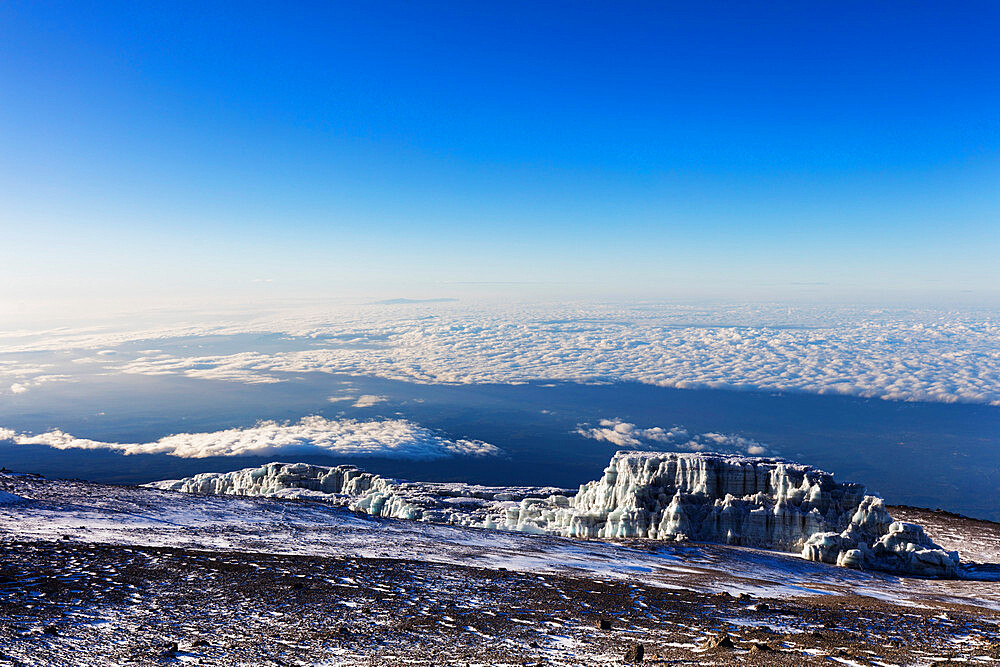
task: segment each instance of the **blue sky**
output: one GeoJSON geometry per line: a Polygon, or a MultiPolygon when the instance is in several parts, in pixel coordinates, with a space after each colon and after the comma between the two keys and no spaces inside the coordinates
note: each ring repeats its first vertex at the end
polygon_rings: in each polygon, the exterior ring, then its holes
{"type": "Polygon", "coordinates": [[[1000,6],[996,3],[557,3],[221,3],[7,2],[0,5],[0,224],[0,280],[9,287],[0,302],[153,298],[376,295],[451,296],[477,292],[655,295],[685,298],[996,298],[1000,280],[1000,6]]]}

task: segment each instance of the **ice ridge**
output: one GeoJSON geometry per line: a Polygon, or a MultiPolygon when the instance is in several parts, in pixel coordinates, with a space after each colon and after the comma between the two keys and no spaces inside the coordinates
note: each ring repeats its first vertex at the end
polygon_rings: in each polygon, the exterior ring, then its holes
{"type": "Polygon", "coordinates": [[[919,525],[893,521],[881,498],[865,494],[864,485],[836,481],[830,473],[780,459],[707,453],[673,453],[617,451],[600,479],[581,485],[578,491],[533,487],[493,487],[465,484],[406,482],[382,477],[348,465],[332,467],[278,463],[226,473],[203,473],[190,478],[151,483],[156,488],[193,493],[252,495],[321,499],[375,516],[583,538],[640,538],[677,541],[691,540],[757,547],[799,553],[806,559],[844,566],[930,576],[956,576],[958,553],[944,551],[930,540],[919,525]]]}

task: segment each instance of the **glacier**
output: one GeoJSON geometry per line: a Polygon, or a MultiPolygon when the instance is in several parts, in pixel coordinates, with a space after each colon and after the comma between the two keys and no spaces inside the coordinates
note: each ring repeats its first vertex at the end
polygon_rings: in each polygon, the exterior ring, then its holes
{"type": "Polygon", "coordinates": [[[894,521],[881,498],[866,494],[862,484],[835,481],[831,473],[782,459],[700,452],[691,453],[619,451],[614,455],[600,479],[582,484],[577,492],[551,487],[496,487],[457,483],[408,482],[384,477],[347,465],[330,467],[298,463],[270,463],[260,467],[224,473],[202,473],[189,478],[149,483],[151,487],[190,493],[277,497],[328,501],[373,516],[581,538],[713,542],[799,553],[805,559],[843,566],[925,576],[954,577],[957,573],[959,555],[936,546],[918,524],[894,521]]]}

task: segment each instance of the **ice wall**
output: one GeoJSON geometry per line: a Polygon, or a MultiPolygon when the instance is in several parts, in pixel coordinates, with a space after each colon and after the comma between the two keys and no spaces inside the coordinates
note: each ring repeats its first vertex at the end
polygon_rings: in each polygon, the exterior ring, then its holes
{"type": "Polygon", "coordinates": [[[154,482],[147,485],[155,488],[193,493],[252,496],[272,496],[297,499],[319,499],[379,517],[408,519],[475,527],[498,528],[497,520],[506,516],[511,507],[516,512],[520,502],[527,498],[548,498],[565,491],[554,487],[493,487],[461,483],[436,483],[410,482],[381,477],[349,465],[330,467],[305,464],[270,463],[258,468],[246,469],[225,473],[204,473],[184,479],[154,482]]]}
{"type": "Polygon", "coordinates": [[[327,494],[362,495],[376,488],[384,488],[390,481],[352,466],[325,467],[299,463],[294,464],[270,463],[258,468],[246,469],[225,473],[204,473],[180,480],[170,480],[149,484],[157,488],[180,491],[191,493],[254,496],[272,496],[288,490],[300,490],[315,491],[327,494]]]}
{"type": "Polygon", "coordinates": [[[609,538],[641,537],[663,540],[698,540],[799,552],[804,558],[840,565],[937,576],[954,576],[958,564],[957,554],[946,552],[928,539],[920,526],[893,521],[880,498],[866,495],[862,484],[836,482],[831,474],[811,467],[776,459],[713,454],[617,452],[599,480],[582,485],[564,508],[524,503],[516,524],[535,524],[543,530],[569,536],[609,538]]]}
{"type": "Polygon", "coordinates": [[[273,463],[262,467],[221,474],[203,474],[182,480],[153,483],[158,488],[198,493],[320,498],[377,516],[587,538],[643,538],[674,541],[693,540],[759,547],[799,553],[806,559],[839,565],[936,576],[955,576],[958,554],[946,552],[929,540],[919,525],[892,521],[880,498],[866,495],[863,485],[837,482],[828,472],[778,459],[699,453],[617,452],[599,480],[583,484],[575,495],[555,488],[507,487],[406,482],[384,478],[347,466],[330,467],[273,463]]]}

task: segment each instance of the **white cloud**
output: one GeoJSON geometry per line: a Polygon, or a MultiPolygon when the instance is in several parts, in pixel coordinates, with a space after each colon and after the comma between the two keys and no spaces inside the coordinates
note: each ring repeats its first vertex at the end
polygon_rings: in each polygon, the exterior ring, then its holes
{"type": "Polygon", "coordinates": [[[379,377],[412,382],[456,384],[570,380],[585,382],[631,381],[676,388],[720,388],[861,396],[898,400],[1000,404],[1000,321],[989,311],[883,310],[820,307],[792,308],[769,305],[703,306],[635,303],[578,305],[450,305],[429,315],[398,309],[340,308],[335,311],[292,311],[259,319],[141,331],[55,330],[11,339],[7,352],[73,349],[101,350],[130,341],[150,341],[149,346],[167,350],[170,337],[223,336],[245,333],[286,335],[293,342],[286,351],[263,354],[250,350],[222,355],[189,357],[151,351],[136,359],[108,357],[105,361],[120,372],[154,375],[180,374],[197,378],[255,383],[281,382],[287,373],[320,372],[379,377]]]}
{"type": "Polygon", "coordinates": [[[18,380],[9,384],[9,391],[13,394],[22,394],[37,386],[48,383],[72,381],[74,379],[71,375],[46,373],[43,367],[7,366],[0,365],[0,378],[5,377],[18,380]]]}
{"type": "Polygon", "coordinates": [[[272,375],[256,372],[255,367],[259,364],[266,364],[271,357],[253,352],[246,352],[237,354],[194,357],[175,357],[162,353],[139,357],[117,367],[120,372],[150,376],[182,374],[194,378],[227,381],[236,381],[249,384],[257,384],[278,383],[280,379],[272,375]]]}
{"type": "Polygon", "coordinates": [[[303,448],[347,456],[383,457],[422,460],[443,458],[458,455],[482,456],[500,454],[501,450],[494,445],[476,440],[451,440],[431,430],[405,420],[358,421],[354,420],[329,420],[319,416],[308,416],[296,423],[268,421],[261,422],[252,427],[201,433],[180,433],[145,443],[119,443],[98,441],[82,438],[57,430],[36,435],[20,434],[8,429],[0,429],[0,440],[10,440],[19,445],[45,445],[59,449],[109,449],[127,454],[165,454],[185,458],[202,458],[214,456],[263,456],[287,448],[303,448]]]}
{"type": "Polygon", "coordinates": [[[587,438],[610,443],[620,448],[653,451],[709,451],[723,453],[747,454],[757,456],[770,454],[769,448],[755,440],[732,434],[707,433],[692,435],[684,428],[677,426],[667,429],[661,427],[639,428],[635,424],[616,419],[602,419],[596,427],[586,424],[579,425],[575,432],[587,438]]]}
{"type": "Polygon", "coordinates": [[[88,364],[107,363],[108,359],[102,357],[92,356],[87,356],[73,359],[71,363],[82,364],[88,364]]]}
{"type": "Polygon", "coordinates": [[[370,407],[377,404],[382,403],[387,401],[387,398],[383,396],[373,395],[362,395],[354,402],[353,407],[360,408],[370,407]]]}

